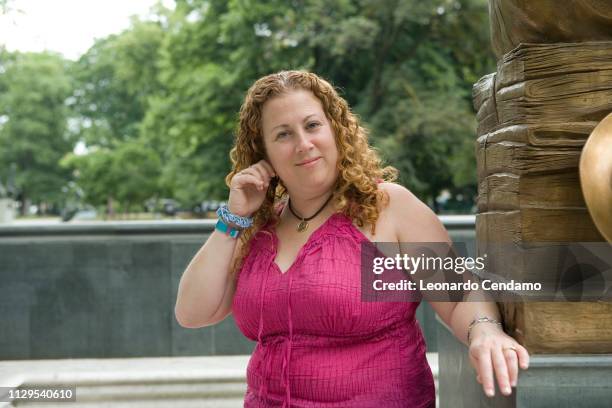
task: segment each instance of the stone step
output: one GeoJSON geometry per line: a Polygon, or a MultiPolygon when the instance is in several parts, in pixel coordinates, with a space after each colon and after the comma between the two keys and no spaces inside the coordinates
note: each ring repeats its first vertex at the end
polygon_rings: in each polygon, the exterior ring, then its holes
{"type": "MultiPolygon", "coordinates": [[[[69,403],[72,408],[87,407],[166,407],[174,405],[180,407],[213,407],[217,408],[242,407],[244,395],[246,391],[246,369],[250,355],[241,356],[182,357],[107,359],[81,359],[18,361],[0,361],[0,387],[20,387],[40,385],[76,387],[76,402],[69,403]]],[[[34,402],[20,401],[18,405],[0,402],[0,408],[16,406],[30,407],[65,408],[68,402],[34,402]]],[[[437,391],[438,367],[437,353],[428,353],[427,357],[433,372],[437,391]]]]}
{"type": "Polygon", "coordinates": [[[139,400],[180,399],[202,399],[225,398],[242,398],[246,391],[246,384],[244,380],[230,381],[225,379],[218,381],[213,380],[193,383],[149,383],[99,384],[91,385],[75,384],[77,388],[77,401],[82,402],[98,401],[139,400]]]}

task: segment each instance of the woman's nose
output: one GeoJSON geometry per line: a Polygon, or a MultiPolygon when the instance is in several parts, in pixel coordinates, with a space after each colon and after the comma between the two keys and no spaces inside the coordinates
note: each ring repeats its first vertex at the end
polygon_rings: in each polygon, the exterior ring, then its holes
{"type": "Polygon", "coordinates": [[[297,151],[299,152],[303,152],[309,150],[313,148],[313,145],[310,136],[304,131],[302,130],[297,133],[298,138],[297,141],[297,151]]]}

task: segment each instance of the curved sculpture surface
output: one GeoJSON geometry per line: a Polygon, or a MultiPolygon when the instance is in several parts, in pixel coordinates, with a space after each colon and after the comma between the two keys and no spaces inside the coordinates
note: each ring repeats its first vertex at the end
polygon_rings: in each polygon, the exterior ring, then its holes
{"type": "Polygon", "coordinates": [[[600,122],[591,134],[583,148],[580,163],[580,179],[585,200],[592,218],[600,233],[606,238],[608,242],[612,242],[612,112],[605,119],[600,122]]]}
{"type": "Polygon", "coordinates": [[[604,0],[489,0],[490,9],[491,35],[493,50],[498,58],[513,49],[521,43],[563,43],[593,41],[609,40],[612,23],[612,2],[604,0]]]}

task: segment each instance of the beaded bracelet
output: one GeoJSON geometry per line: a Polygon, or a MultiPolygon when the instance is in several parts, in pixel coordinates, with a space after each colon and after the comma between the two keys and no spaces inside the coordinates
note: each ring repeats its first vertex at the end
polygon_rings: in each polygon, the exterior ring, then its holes
{"type": "Polygon", "coordinates": [[[222,219],[218,219],[218,220],[215,226],[215,229],[235,239],[240,235],[241,231],[241,230],[233,228],[227,225],[222,219]]]}
{"type": "Polygon", "coordinates": [[[467,335],[468,347],[471,343],[471,332],[474,326],[480,323],[490,323],[498,325],[501,329],[502,325],[499,321],[498,321],[485,316],[486,317],[475,318],[477,319],[472,320],[468,327],[467,335]]]}
{"type": "Polygon", "coordinates": [[[253,217],[242,217],[234,214],[229,211],[227,205],[223,204],[218,209],[216,213],[225,223],[230,223],[235,225],[241,228],[241,229],[245,229],[249,227],[253,224],[253,217]]]}

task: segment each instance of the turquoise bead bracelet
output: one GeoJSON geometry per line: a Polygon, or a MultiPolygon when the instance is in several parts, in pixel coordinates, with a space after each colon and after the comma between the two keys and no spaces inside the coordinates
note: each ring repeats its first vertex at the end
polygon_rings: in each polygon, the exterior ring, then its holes
{"type": "Polygon", "coordinates": [[[231,223],[243,229],[249,228],[253,223],[253,217],[244,217],[236,215],[230,212],[226,204],[222,204],[218,209],[216,213],[225,223],[231,223]]]}
{"type": "Polygon", "coordinates": [[[222,219],[218,219],[218,220],[215,226],[215,229],[225,234],[230,236],[232,238],[236,239],[239,235],[241,231],[242,230],[235,229],[227,225],[222,219]]]}

